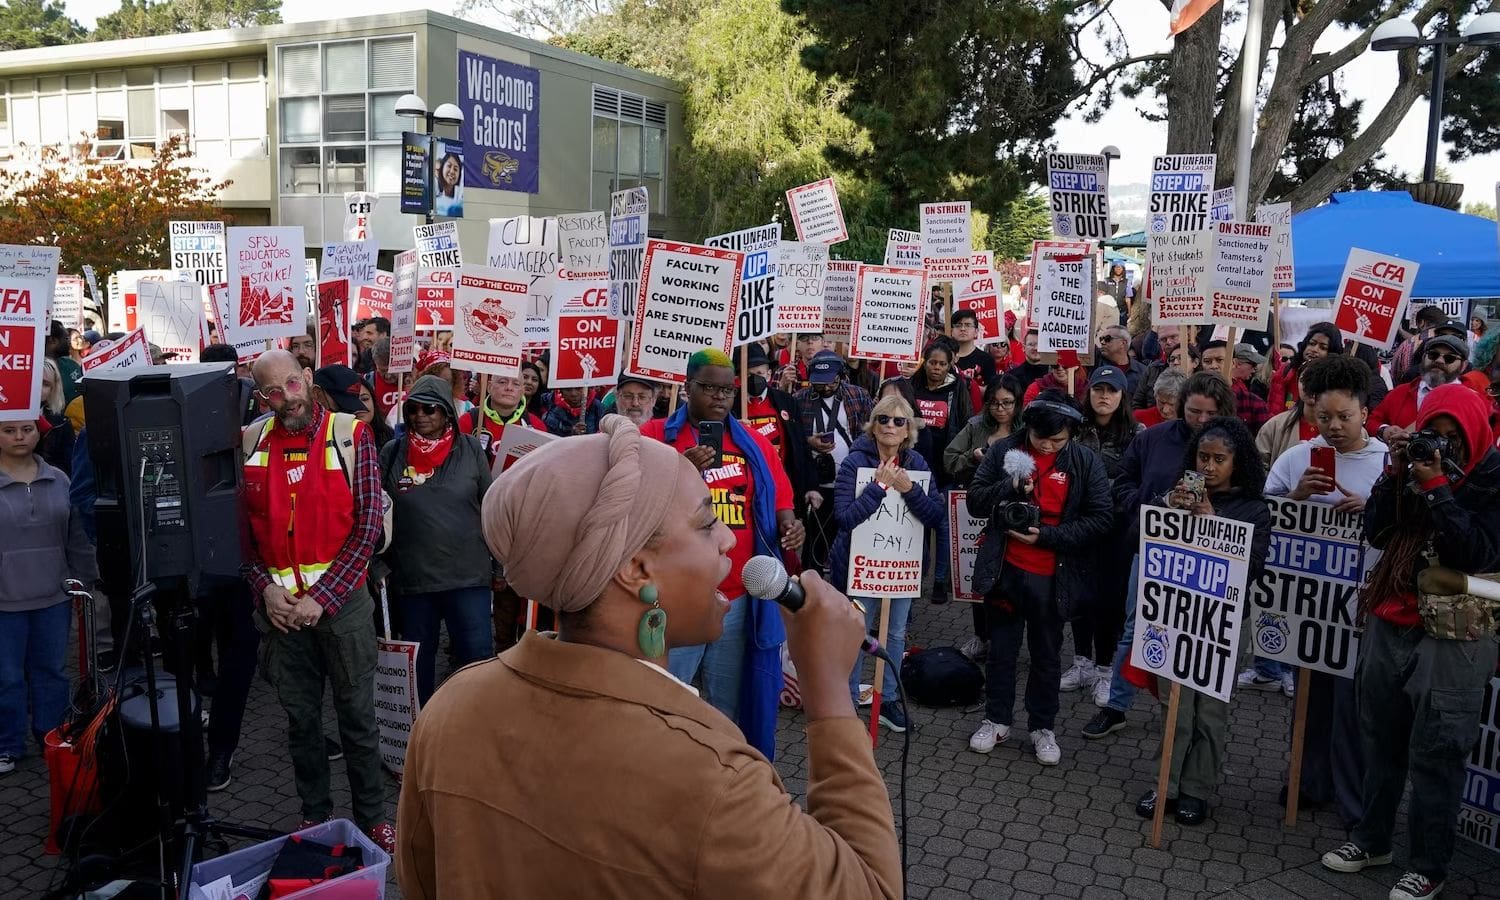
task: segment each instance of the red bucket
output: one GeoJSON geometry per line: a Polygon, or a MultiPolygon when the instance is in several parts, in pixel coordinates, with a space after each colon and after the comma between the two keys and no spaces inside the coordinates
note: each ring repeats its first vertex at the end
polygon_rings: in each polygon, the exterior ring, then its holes
{"type": "Polygon", "coordinates": [[[64,819],[80,813],[98,811],[98,771],[91,754],[85,755],[86,747],[65,742],[60,729],[54,729],[45,736],[44,757],[49,773],[50,809],[51,820],[45,848],[47,855],[57,855],[60,851],[56,836],[64,819]]]}

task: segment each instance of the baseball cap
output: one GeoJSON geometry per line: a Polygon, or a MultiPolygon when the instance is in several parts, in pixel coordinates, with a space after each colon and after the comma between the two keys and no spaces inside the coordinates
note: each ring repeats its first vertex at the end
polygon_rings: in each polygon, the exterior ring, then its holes
{"type": "Polygon", "coordinates": [[[1266,360],[1265,356],[1256,351],[1253,345],[1244,342],[1235,344],[1234,349],[1234,359],[1249,362],[1257,366],[1263,365],[1266,360]]]}
{"type": "Polygon", "coordinates": [[[1452,334],[1440,333],[1429,338],[1421,344],[1420,353],[1424,354],[1433,349],[1441,347],[1446,347],[1466,359],[1469,354],[1469,349],[1466,341],[1452,334]]]}
{"type": "Polygon", "coordinates": [[[622,388],[628,383],[635,383],[643,385],[653,389],[658,385],[649,379],[622,371],[617,379],[617,389],[622,388]]]}
{"type": "Polygon", "coordinates": [[[365,411],[359,390],[360,377],[350,368],[342,365],[329,365],[316,370],[313,376],[314,385],[324,390],[339,412],[354,414],[365,411]]]}
{"type": "Polygon", "coordinates": [[[844,368],[844,360],[832,351],[822,351],[814,356],[809,366],[809,381],[813,384],[829,384],[835,382],[844,368]]]}
{"type": "Polygon", "coordinates": [[[1094,370],[1089,379],[1089,386],[1092,387],[1099,384],[1103,384],[1113,387],[1116,391],[1125,392],[1127,385],[1127,381],[1125,375],[1119,368],[1109,365],[1101,365],[1094,370]]]}
{"type": "Polygon", "coordinates": [[[1450,335],[1455,336],[1463,340],[1467,340],[1468,330],[1466,323],[1457,320],[1448,320],[1433,327],[1433,335],[1450,335]]]}

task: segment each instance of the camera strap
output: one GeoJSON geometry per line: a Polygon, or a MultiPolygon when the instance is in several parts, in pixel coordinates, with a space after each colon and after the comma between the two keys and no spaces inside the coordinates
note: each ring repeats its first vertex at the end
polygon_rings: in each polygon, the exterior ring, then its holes
{"type": "Polygon", "coordinates": [[[839,414],[842,403],[842,397],[834,394],[831,406],[826,403],[824,398],[819,398],[819,403],[814,412],[815,425],[819,434],[832,430],[837,432],[844,440],[846,447],[852,447],[853,441],[844,427],[839,423],[839,414]]]}

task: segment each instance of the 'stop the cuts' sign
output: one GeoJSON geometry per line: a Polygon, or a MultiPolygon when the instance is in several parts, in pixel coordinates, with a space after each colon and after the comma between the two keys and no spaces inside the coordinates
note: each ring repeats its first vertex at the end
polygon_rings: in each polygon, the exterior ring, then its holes
{"type": "Polygon", "coordinates": [[[464,156],[465,183],[472,187],[537,194],[539,189],[540,103],[540,72],[536,69],[460,50],[458,66],[459,104],[464,116],[463,132],[468,149],[464,156]]]}

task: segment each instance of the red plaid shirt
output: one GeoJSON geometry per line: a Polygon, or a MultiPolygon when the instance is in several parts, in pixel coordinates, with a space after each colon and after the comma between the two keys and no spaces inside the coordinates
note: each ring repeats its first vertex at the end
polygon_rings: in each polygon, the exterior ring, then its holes
{"type": "Polygon", "coordinates": [[[1236,413],[1246,425],[1253,437],[1269,421],[1271,413],[1267,402],[1254,393],[1244,381],[1239,379],[1232,379],[1232,388],[1234,396],[1236,413]]]}
{"type": "MultiPolygon", "coordinates": [[[[371,428],[355,427],[356,461],[353,486],[354,504],[354,527],[328,569],[306,593],[323,607],[325,615],[334,616],[365,575],[382,531],[383,506],[378,456],[371,428]]],[[[266,587],[274,583],[252,539],[241,572],[254,590],[256,604],[262,603],[266,587]]],[[[313,404],[314,418],[308,429],[313,434],[320,433],[327,413],[319,404],[313,404]]]]}

